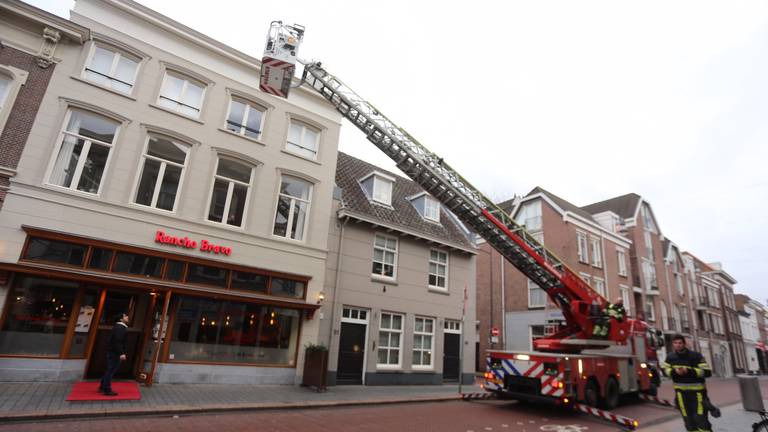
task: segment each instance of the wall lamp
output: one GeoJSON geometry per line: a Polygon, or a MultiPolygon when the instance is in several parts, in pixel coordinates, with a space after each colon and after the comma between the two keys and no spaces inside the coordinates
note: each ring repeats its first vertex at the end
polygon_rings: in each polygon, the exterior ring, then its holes
{"type": "Polygon", "coordinates": [[[317,298],[317,304],[322,304],[325,299],[325,293],[321,291],[321,292],[318,293],[317,298]]]}

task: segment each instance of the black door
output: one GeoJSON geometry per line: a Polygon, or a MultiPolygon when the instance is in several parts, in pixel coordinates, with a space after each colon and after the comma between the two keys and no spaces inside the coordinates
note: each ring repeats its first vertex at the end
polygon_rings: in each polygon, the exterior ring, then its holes
{"type": "Polygon", "coordinates": [[[454,381],[458,382],[459,377],[460,363],[459,352],[460,354],[460,334],[444,333],[444,345],[443,368],[443,381],[454,381]]]}
{"type": "Polygon", "coordinates": [[[91,354],[86,377],[90,379],[100,378],[106,370],[106,355],[108,342],[115,320],[115,316],[119,313],[127,313],[130,318],[130,322],[126,336],[127,359],[121,363],[115,377],[121,379],[132,378],[134,374],[135,362],[138,357],[142,335],[141,329],[143,325],[144,313],[142,306],[146,307],[149,296],[113,290],[107,292],[103,310],[97,322],[98,326],[94,345],[91,354]]]}
{"type": "Polygon", "coordinates": [[[360,324],[342,322],[341,327],[337,373],[337,385],[352,384],[362,384],[362,376],[364,363],[365,337],[366,325],[360,324]]]}

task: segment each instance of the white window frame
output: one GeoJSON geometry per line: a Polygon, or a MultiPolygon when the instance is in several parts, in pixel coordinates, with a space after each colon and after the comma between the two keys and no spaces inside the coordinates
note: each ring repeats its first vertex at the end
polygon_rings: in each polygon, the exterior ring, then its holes
{"type": "Polygon", "coordinates": [[[46,170],[45,183],[48,186],[92,197],[97,197],[101,194],[105,180],[109,174],[108,172],[115,144],[118,140],[123,124],[120,120],[95,112],[70,106],[65,114],[53,153],[46,170]],[[116,127],[112,144],[90,138],[67,131],[67,127],[71,119],[73,111],[79,111],[85,114],[103,118],[116,123],[116,127]],[[51,180],[61,149],[65,136],[71,136],[77,139],[83,139],[84,143],[73,176],[70,186],[62,186],[55,183],[51,180]],[[97,192],[93,193],[77,189],[84,166],[91,147],[94,142],[98,145],[108,147],[109,151],[99,185],[97,192]]]}
{"type": "Polygon", "coordinates": [[[172,137],[153,133],[149,133],[145,140],[140,159],[136,178],[135,178],[132,196],[132,204],[144,208],[167,213],[175,213],[178,207],[184,184],[186,169],[193,146],[190,144],[172,137]],[[181,168],[179,183],[172,211],[156,207],[159,195],[166,168],[169,164],[173,166],[181,168]],[[175,144],[183,146],[187,148],[184,164],[180,164],[147,154],[150,141],[154,137],[169,140],[175,144]],[[149,206],[137,202],[141,178],[144,171],[147,159],[155,160],[161,164],[158,173],[158,177],[155,182],[152,199],[149,206]]]}
{"type": "Polygon", "coordinates": [[[534,282],[530,279],[527,279],[528,309],[537,309],[546,307],[547,299],[547,295],[545,291],[534,282]],[[541,298],[544,300],[540,303],[533,302],[534,297],[532,294],[533,292],[537,292],[541,290],[541,298]]]}
{"type": "Polygon", "coordinates": [[[290,118],[288,126],[288,133],[286,137],[286,141],[285,150],[290,153],[299,157],[311,160],[317,160],[320,149],[321,139],[321,130],[318,128],[298,119],[290,118]],[[299,143],[294,143],[290,141],[290,130],[293,125],[301,126],[300,141],[299,143]],[[314,148],[306,146],[305,138],[309,129],[315,136],[314,148]],[[307,152],[312,155],[311,158],[301,153],[303,151],[307,152]]]}
{"type": "Polygon", "coordinates": [[[646,258],[653,261],[655,258],[652,239],[651,232],[649,231],[644,231],[644,241],[646,249],[646,258]]]}
{"type": "Polygon", "coordinates": [[[412,350],[415,354],[416,351],[424,352],[428,352],[430,356],[430,364],[416,364],[412,362],[412,368],[415,370],[430,370],[434,369],[435,361],[435,357],[434,346],[435,348],[436,321],[434,318],[419,316],[414,317],[413,344],[412,350]],[[430,336],[431,344],[429,348],[416,348],[416,340],[417,336],[423,337],[430,336]],[[430,333],[423,331],[420,332],[416,330],[416,324],[418,320],[423,320],[422,328],[426,328],[426,323],[430,320],[432,323],[432,332],[430,333]]]}
{"type": "Polygon", "coordinates": [[[631,302],[630,293],[630,289],[628,286],[624,285],[619,285],[619,288],[622,300],[626,310],[628,313],[628,315],[632,315],[631,310],[631,305],[630,300],[631,302]]]}
{"type": "Polygon", "coordinates": [[[205,101],[208,85],[206,82],[197,79],[177,70],[168,68],[164,71],[164,75],[161,84],[156,103],[161,109],[165,109],[185,117],[196,119],[200,119],[205,101]],[[178,97],[183,100],[188,88],[190,84],[201,87],[200,106],[198,107],[192,106],[182,102],[163,95],[163,90],[169,75],[173,76],[178,79],[184,81],[182,85],[181,92],[178,97]],[[183,106],[197,110],[197,115],[191,115],[184,112],[179,108],[183,106]],[[170,101],[176,104],[175,109],[161,104],[161,98],[170,101]]]}
{"type": "Polygon", "coordinates": [[[654,303],[652,298],[650,298],[646,300],[646,304],[645,311],[647,316],[647,320],[651,321],[655,321],[656,320],[654,303]]]}
{"type": "Polygon", "coordinates": [[[591,252],[591,263],[593,267],[602,268],[602,242],[600,238],[592,237],[590,236],[589,240],[591,252]]]}
{"type": "Polygon", "coordinates": [[[376,202],[389,206],[391,206],[392,200],[393,182],[388,180],[383,177],[378,175],[374,175],[373,179],[372,188],[372,194],[371,199],[376,202]]]}
{"type": "Polygon", "coordinates": [[[307,228],[310,222],[311,209],[311,205],[314,187],[313,183],[301,177],[287,173],[282,173],[279,178],[277,197],[273,214],[274,214],[271,229],[272,236],[283,239],[300,242],[304,242],[307,237],[307,228]],[[282,180],[285,176],[294,178],[307,183],[309,187],[307,194],[308,198],[304,199],[285,194],[280,191],[282,180]],[[285,236],[278,235],[274,233],[275,226],[277,221],[277,212],[281,196],[290,199],[289,217],[286,223],[286,232],[285,236]],[[296,212],[297,202],[301,202],[306,203],[306,211],[303,230],[301,230],[302,238],[295,238],[291,237],[291,228],[296,212]]]}
{"type": "Polygon", "coordinates": [[[529,232],[541,230],[543,226],[543,220],[541,200],[537,198],[537,200],[530,202],[521,205],[521,208],[517,215],[516,220],[519,224],[524,225],[529,232]]]}
{"type": "Polygon", "coordinates": [[[448,290],[449,266],[449,255],[447,252],[437,249],[430,249],[429,253],[428,266],[428,287],[433,290],[446,291],[448,290]],[[440,275],[437,273],[432,273],[431,268],[433,264],[438,268],[442,266],[445,270],[444,281],[444,286],[436,285],[431,284],[429,280],[431,276],[435,276],[435,279],[439,282],[440,275]],[[435,252],[438,254],[438,260],[433,260],[432,253],[435,252]],[[444,263],[439,260],[439,255],[443,255],[445,258],[444,263]]]}
{"type": "Polygon", "coordinates": [[[577,249],[578,261],[585,264],[589,264],[589,249],[587,237],[586,233],[577,230],[577,249]]]}
{"type": "Polygon", "coordinates": [[[603,297],[607,299],[608,298],[607,293],[608,295],[607,290],[605,282],[603,278],[596,277],[592,277],[593,284],[595,291],[603,297]]]}
{"type": "Polygon", "coordinates": [[[618,275],[626,277],[627,275],[626,254],[625,250],[621,248],[617,248],[616,251],[617,251],[618,269],[618,275]]]}
{"type": "Polygon", "coordinates": [[[380,342],[382,332],[392,333],[396,333],[400,335],[399,340],[399,346],[388,346],[384,347],[379,343],[377,347],[376,355],[377,369],[402,369],[403,345],[403,340],[405,319],[405,315],[403,314],[392,312],[381,312],[380,315],[378,333],[379,337],[376,339],[380,342]],[[387,350],[387,358],[389,359],[390,350],[397,349],[398,351],[398,360],[397,364],[385,363],[379,363],[379,351],[383,350],[387,350]],[[394,329],[393,327],[385,328],[382,325],[384,315],[390,315],[390,323],[392,323],[392,317],[396,316],[400,317],[401,329],[394,329]]]}
{"type": "Polygon", "coordinates": [[[660,304],[661,324],[662,330],[666,330],[665,331],[670,329],[669,322],[669,315],[666,304],[664,300],[660,300],[660,304]]]}
{"type": "Polygon", "coordinates": [[[266,115],[268,110],[265,106],[258,104],[240,96],[231,94],[229,100],[226,116],[224,120],[224,124],[223,129],[228,132],[248,139],[257,140],[257,141],[261,139],[265,125],[266,115]],[[245,105],[242,123],[238,132],[233,131],[228,128],[230,124],[229,119],[233,102],[237,102],[245,105]],[[254,110],[262,115],[261,116],[260,129],[256,137],[246,135],[247,129],[247,123],[254,110]]]}
{"type": "Polygon", "coordinates": [[[0,102],[0,134],[2,134],[13,106],[23,85],[25,85],[28,77],[29,72],[10,66],[4,65],[0,65],[0,74],[9,80],[8,86],[0,102]]]}
{"type": "Polygon", "coordinates": [[[446,319],[444,321],[444,325],[443,329],[444,333],[455,334],[461,334],[461,324],[462,324],[460,320],[446,319]]]}
{"type": "Polygon", "coordinates": [[[690,318],[688,314],[688,309],[687,305],[681,304],[680,306],[679,304],[680,322],[681,320],[680,325],[682,330],[686,330],[684,329],[687,328],[690,330],[690,318]]]}
{"type": "Polygon", "coordinates": [[[121,94],[132,95],[136,87],[136,82],[138,75],[139,69],[142,63],[142,58],[134,54],[128,53],[111,45],[100,42],[96,42],[91,44],[89,52],[82,70],[81,77],[85,80],[98,86],[103,87],[121,94]],[[89,68],[98,47],[114,54],[111,67],[108,75],[104,75],[89,68]],[[114,77],[120,58],[126,58],[136,63],[131,83],[123,81],[114,77]],[[96,74],[103,76],[109,80],[110,85],[106,85],[88,78],[88,70],[96,74]],[[131,86],[130,89],[126,92],[112,86],[111,83],[115,81],[131,86]]]}
{"type": "MultiPolygon", "coordinates": [[[[398,259],[399,239],[395,237],[377,233],[374,235],[372,261],[371,274],[373,278],[391,280],[396,280],[398,267],[398,259]],[[375,252],[379,248],[382,252],[382,258],[386,256],[387,253],[393,254],[393,276],[388,276],[384,274],[378,274],[373,272],[373,263],[380,262],[375,260],[375,252]],[[395,244],[394,250],[386,246],[386,240],[394,240],[395,244]],[[384,239],[385,246],[383,247],[376,245],[376,238],[380,238],[384,239]]],[[[384,271],[385,261],[381,261],[382,271],[384,271]]]]}
{"type": "Polygon", "coordinates": [[[424,196],[424,218],[431,221],[439,223],[440,221],[440,202],[434,198],[426,194],[424,196]]]}
{"type": "Polygon", "coordinates": [[[219,225],[230,227],[241,228],[245,226],[251,195],[251,184],[253,183],[255,167],[250,163],[236,159],[236,158],[219,155],[216,160],[214,171],[207,203],[205,209],[204,219],[209,222],[219,225]],[[245,186],[247,190],[244,207],[240,225],[227,224],[226,220],[232,201],[235,185],[245,186]],[[214,221],[209,218],[210,208],[213,198],[213,194],[215,186],[217,180],[220,180],[228,184],[227,195],[221,221],[214,221]],[[250,167],[250,179],[247,184],[242,181],[219,175],[218,172],[219,165],[222,159],[226,160],[250,167]]]}

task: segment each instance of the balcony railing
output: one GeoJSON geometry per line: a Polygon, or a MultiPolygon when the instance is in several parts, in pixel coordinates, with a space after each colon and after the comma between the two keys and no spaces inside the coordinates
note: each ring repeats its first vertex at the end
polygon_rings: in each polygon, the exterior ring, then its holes
{"type": "Polygon", "coordinates": [[[671,317],[667,318],[668,329],[674,331],[678,331],[677,324],[677,320],[671,317]]]}

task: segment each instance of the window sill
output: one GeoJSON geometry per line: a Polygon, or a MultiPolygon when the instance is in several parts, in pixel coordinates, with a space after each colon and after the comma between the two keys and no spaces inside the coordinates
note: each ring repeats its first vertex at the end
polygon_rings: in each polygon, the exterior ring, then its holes
{"type": "Polygon", "coordinates": [[[114,94],[128,99],[132,101],[137,101],[137,99],[131,94],[124,93],[106,86],[90,81],[84,78],[78,76],[72,75],[71,78],[82,83],[95,87],[100,89],[114,94]]]}
{"type": "Polygon", "coordinates": [[[543,310],[547,307],[544,305],[536,306],[528,305],[528,309],[531,310],[543,310]]]}
{"type": "Polygon", "coordinates": [[[376,367],[376,371],[378,372],[391,373],[402,373],[404,372],[401,366],[393,366],[381,365],[377,365],[376,367]]]}
{"type": "Polygon", "coordinates": [[[429,373],[431,374],[435,373],[435,371],[434,366],[420,367],[422,366],[412,366],[412,373],[421,373],[425,374],[429,373]]]}
{"type": "Polygon", "coordinates": [[[228,230],[235,232],[241,232],[241,233],[246,231],[245,226],[239,226],[231,225],[224,223],[212,221],[205,217],[203,219],[204,223],[210,226],[228,230]]]}
{"type": "Polygon", "coordinates": [[[283,153],[302,160],[321,166],[322,164],[316,160],[310,159],[305,157],[289,151],[285,149],[281,149],[282,154],[283,153]]]}
{"type": "Polygon", "coordinates": [[[176,216],[176,212],[157,208],[135,203],[136,202],[129,202],[128,205],[132,208],[159,215],[166,216],[176,216]]]}
{"type": "Polygon", "coordinates": [[[447,288],[443,288],[428,286],[428,292],[438,294],[446,295],[450,295],[450,293],[448,289],[447,288]]]}
{"type": "Polygon", "coordinates": [[[96,200],[100,200],[100,193],[95,193],[86,192],[74,189],[67,188],[60,186],[48,183],[43,183],[42,186],[46,189],[59,192],[70,195],[84,198],[96,200]]]}
{"type": "Polygon", "coordinates": [[[152,102],[149,106],[156,109],[172,114],[177,116],[197,123],[202,125],[205,123],[199,119],[175,111],[165,107],[159,105],[152,102]]]}
{"type": "Polygon", "coordinates": [[[238,134],[229,130],[225,128],[219,127],[218,130],[232,136],[236,137],[264,146],[266,146],[266,144],[258,139],[238,134]]]}
{"type": "Polygon", "coordinates": [[[390,285],[397,286],[398,284],[397,280],[393,278],[390,278],[374,275],[371,276],[371,281],[375,282],[384,283],[390,285]]]}
{"type": "Polygon", "coordinates": [[[271,238],[275,240],[281,241],[292,244],[296,244],[301,245],[305,244],[305,240],[303,238],[302,240],[294,239],[287,237],[271,234],[271,238]]]}

